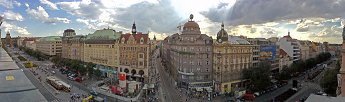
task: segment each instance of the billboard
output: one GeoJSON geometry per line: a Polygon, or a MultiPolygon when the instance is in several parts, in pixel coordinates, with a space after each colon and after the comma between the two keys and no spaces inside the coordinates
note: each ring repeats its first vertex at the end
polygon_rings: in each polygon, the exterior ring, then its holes
{"type": "Polygon", "coordinates": [[[271,61],[275,60],[276,55],[277,51],[276,52],[277,48],[276,50],[277,46],[275,45],[263,45],[265,46],[260,46],[260,51],[259,55],[260,55],[259,59],[262,60],[269,60],[271,61]]]}

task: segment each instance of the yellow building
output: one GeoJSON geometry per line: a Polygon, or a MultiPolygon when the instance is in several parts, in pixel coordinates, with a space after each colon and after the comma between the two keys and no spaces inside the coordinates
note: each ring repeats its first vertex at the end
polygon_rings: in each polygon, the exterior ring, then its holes
{"type": "Polygon", "coordinates": [[[85,36],[81,35],[76,35],[75,31],[71,29],[67,29],[66,31],[65,29],[62,39],[62,57],[65,58],[71,59],[80,60],[82,61],[84,56],[84,44],[85,36]]]}
{"type": "Polygon", "coordinates": [[[37,50],[43,53],[44,54],[51,56],[61,56],[62,48],[62,41],[60,36],[47,36],[49,37],[44,37],[39,39],[36,44],[36,50],[37,50]]]}
{"type": "Polygon", "coordinates": [[[305,60],[304,61],[310,58],[310,53],[309,55],[310,50],[310,46],[309,48],[310,44],[309,46],[308,43],[310,41],[299,41],[300,47],[301,60],[305,60]]]}
{"type": "Polygon", "coordinates": [[[150,66],[150,61],[151,45],[150,40],[148,36],[148,34],[143,34],[139,31],[137,34],[135,24],[133,24],[132,29],[132,34],[127,33],[122,35],[119,42],[120,42],[119,46],[120,56],[120,65],[118,69],[119,72],[123,72],[127,73],[127,76],[132,76],[130,77],[134,79],[132,80],[137,80],[143,82],[145,77],[148,77],[148,69],[150,66]]]}
{"type": "Polygon", "coordinates": [[[246,40],[236,36],[228,36],[227,32],[224,30],[224,26],[222,23],[222,27],[220,31],[218,32],[216,41],[213,45],[213,77],[215,81],[215,92],[219,92],[221,94],[227,93],[233,91],[240,91],[240,90],[245,88],[246,82],[246,81],[242,79],[242,70],[251,67],[252,65],[253,50],[255,46],[251,44],[246,40]]]}
{"type": "Polygon", "coordinates": [[[103,30],[98,30],[96,31],[92,34],[87,35],[85,40],[84,47],[84,62],[91,62],[96,64],[96,68],[100,69],[102,73],[102,76],[111,77],[115,77],[116,72],[117,68],[119,65],[119,46],[118,42],[120,37],[121,37],[121,32],[116,32],[115,30],[111,29],[101,29],[103,30]]]}

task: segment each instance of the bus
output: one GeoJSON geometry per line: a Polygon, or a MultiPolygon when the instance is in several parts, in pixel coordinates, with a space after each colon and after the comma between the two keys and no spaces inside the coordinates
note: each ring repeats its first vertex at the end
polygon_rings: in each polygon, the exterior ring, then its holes
{"type": "Polygon", "coordinates": [[[46,78],[46,81],[52,86],[56,89],[58,90],[62,90],[68,92],[70,92],[71,88],[71,86],[57,78],[53,76],[50,76],[46,78]]]}

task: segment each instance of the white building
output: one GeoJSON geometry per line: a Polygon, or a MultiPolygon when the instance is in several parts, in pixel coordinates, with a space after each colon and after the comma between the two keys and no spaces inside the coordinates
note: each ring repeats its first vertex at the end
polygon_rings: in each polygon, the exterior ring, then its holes
{"type": "Polygon", "coordinates": [[[277,43],[278,46],[279,44],[279,48],[283,50],[290,56],[292,56],[292,61],[294,62],[300,60],[300,49],[299,45],[300,45],[297,39],[292,39],[290,36],[290,32],[288,32],[288,35],[281,38],[279,40],[277,43]]]}

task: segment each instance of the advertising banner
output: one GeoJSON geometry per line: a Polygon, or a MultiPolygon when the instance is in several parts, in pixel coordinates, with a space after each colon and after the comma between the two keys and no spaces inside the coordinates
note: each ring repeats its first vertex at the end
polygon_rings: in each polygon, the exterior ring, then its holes
{"type": "Polygon", "coordinates": [[[275,60],[275,57],[277,56],[275,56],[277,52],[276,51],[276,45],[267,45],[263,46],[260,46],[260,51],[259,55],[260,55],[259,59],[262,60],[271,60],[269,61],[275,60]]]}

